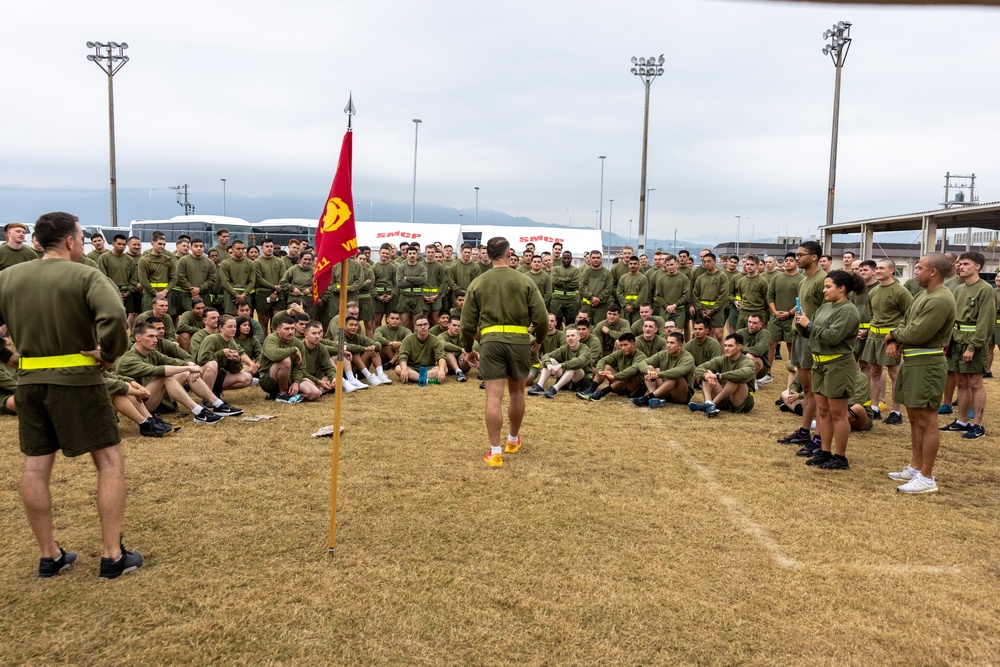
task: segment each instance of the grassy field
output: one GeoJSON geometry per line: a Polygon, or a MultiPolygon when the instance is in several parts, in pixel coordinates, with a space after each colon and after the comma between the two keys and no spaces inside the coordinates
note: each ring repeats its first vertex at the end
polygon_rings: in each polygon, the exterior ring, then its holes
{"type": "MultiPolygon", "coordinates": [[[[58,460],[53,480],[58,540],[81,555],[75,567],[55,580],[36,579],[37,553],[20,505],[16,419],[0,417],[0,646],[3,665],[690,664],[995,664],[1000,661],[1000,520],[995,434],[972,443],[945,433],[937,472],[940,493],[903,498],[884,474],[908,462],[908,428],[877,425],[872,433],[851,438],[849,472],[816,471],[774,440],[796,426],[772,406],[778,387],[760,390],[754,413],[708,420],[685,409],[639,410],[617,398],[603,404],[583,403],[565,391],[555,400],[529,398],[522,453],[506,456],[504,469],[484,465],[483,391],[450,381],[441,387],[385,386],[346,396],[336,555],[326,553],[331,441],[308,436],[332,420],[332,399],[309,405],[267,404],[255,389],[226,396],[249,413],[278,414],[272,421],[196,426],[187,417],[179,434],[160,440],[139,438],[134,424],[123,425],[129,497],[124,540],[148,558],[140,572],[108,583],[97,578],[100,552],[90,460],[58,460]]],[[[997,414],[1000,402],[994,397],[986,414],[997,414]]]]}

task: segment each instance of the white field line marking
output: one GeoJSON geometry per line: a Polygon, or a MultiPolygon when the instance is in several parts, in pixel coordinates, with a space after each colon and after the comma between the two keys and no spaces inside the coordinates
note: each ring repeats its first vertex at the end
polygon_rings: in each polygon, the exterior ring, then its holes
{"type": "MultiPolygon", "coordinates": [[[[667,439],[666,444],[673,450],[676,457],[686,462],[697,471],[707,486],[727,509],[737,526],[754,539],[768,552],[779,567],[786,569],[803,569],[807,565],[785,555],[778,544],[764,527],[751,518],[742,502],[726,494],[723,486],[717,482],[714,473],[689,457],[679,444],[667,439]]],[[[953,575],[961,574],[962,570],[958,567],[897,564],[875,565],[842,564],[840,569],[847,569],[865,573],[876,573],[898,575],[926,574],[953,575]]]]}

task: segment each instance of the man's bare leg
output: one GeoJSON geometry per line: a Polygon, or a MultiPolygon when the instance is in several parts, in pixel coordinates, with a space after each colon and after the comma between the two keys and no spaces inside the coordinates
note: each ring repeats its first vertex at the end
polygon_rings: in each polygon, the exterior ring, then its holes
{"type": "Polygon", "coordinates": [[[49,484],[55,457],[55,453],[43,456],[29,456],[25,458],[21,482],[21,495],[29,525],[41,550],[42,557],[58,559],[61,553],[55,542],[52,515],[51,494],[49,484]]]}
{"type": "Polygon", "coordinates": [[[103,557],[116,560],[121,557],[120,540],[125,507],[125,494],[124,457],[119,444],[90,453],[98,472],[97,506],[101,527],[103,550],[103,557]]]}

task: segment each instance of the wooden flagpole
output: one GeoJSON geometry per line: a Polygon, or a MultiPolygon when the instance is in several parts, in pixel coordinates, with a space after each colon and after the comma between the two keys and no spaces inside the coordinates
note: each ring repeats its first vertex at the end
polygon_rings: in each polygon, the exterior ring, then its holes
{"type": "Polygon", "coordinates": [[[339,300],[339,309],[338,348],[334,386],[335,395],[334,400],[333,438],[329,530],[328,552],[332,555],[336,547],[336,517],[340,438],[340,428],[342,412],[342,398],[344,393],[342,384],[344,356],[344,325],[346,317],[347,290],[348,276],[348,260],[341,261],[339,300]]]}

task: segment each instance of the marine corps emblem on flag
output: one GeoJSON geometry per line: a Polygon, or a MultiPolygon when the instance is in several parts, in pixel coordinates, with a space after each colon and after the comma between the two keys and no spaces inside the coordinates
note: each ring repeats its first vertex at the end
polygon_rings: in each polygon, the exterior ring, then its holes
{"type": "Polygon", "coordinates": [[[332,273],[336,265],[357,253],[357,243],[356,230],[352,208],[353,202],[351,177],[352,167],[352,133],[349,128],[344,137],[336,171],[326,204],[318,222],[315,245],[317,256],[312,289],[314,302],[318,301],[332,281],[332,273]]]}

